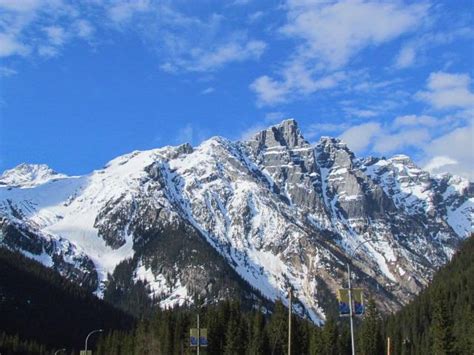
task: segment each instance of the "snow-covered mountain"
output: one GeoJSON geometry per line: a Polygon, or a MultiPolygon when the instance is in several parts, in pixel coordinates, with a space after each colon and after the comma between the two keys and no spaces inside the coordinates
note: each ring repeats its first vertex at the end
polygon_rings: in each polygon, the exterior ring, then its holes
{"type": "Polygon", "coordinates": [[[192,301],[197,294],[211,301],[234,295],[252,300],[265,299],[269,300],[284,299],[289,285],[294,288],[297,301],[295,310],[317,322],[325,319],[325,310],[332,301],[335,290],[346,284],[346,263],[351,254],[356,285],[366,289],[387,309],[393,309],[406,302],[428,282],[436,268],[448,261],[462,240],[471,234],[474,203],[472,184],[467,180],[450,175],[432,176],[419,168],[406,155],[386,159],[358,159],[341,140],[324,137],[315,145],[309,144],[302,136],[294,120],[286,120],[257,134],[248,141],[234,142],[216,136],[194,148],[187,144],[131,153],[114,159],[103,168],[84,176],[67,176],[55,173],[49,167],[23,164],[0,176],[0,243],[58,270],[61,274],[82,284],[100,296],[121,297],[134,285],[144,285],[144,291],[163,307],[192,301]]]}

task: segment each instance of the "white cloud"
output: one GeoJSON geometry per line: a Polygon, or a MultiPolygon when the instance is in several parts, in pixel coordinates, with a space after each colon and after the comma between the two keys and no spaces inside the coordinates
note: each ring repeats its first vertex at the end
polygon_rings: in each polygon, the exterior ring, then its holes
{"type": "Polygon", "coordinates": [[[212,87],[209,87],[201,91],[202,96],[203,95],[207,95],[212,93],[216,90],[212,87]]]}
{"type": "Polygon", "coordinates": [[[112,7],[108,8],[108,15],[111,20],[117,23],[125,22],[131,19],[134,14],[150,10],[151,6],[151,2],[148,0],[122,0],[115,3],[112,7]]]}
{"type": "Polygon", "coordinates": [[[43,57],[48,58],[54,57],[58,55],[59,53],[57,47],[46,45],[42,45],[38,47],[38,54],[43,57]]]}
{"type": "Polygon", "coordinates": [[[377,116],[379,113],[373,110],[365,109],[360,109],[348,107],[347,107],[343,109],[346,113],[352,116],[364,118],[368,118],[377,116]]]}
{"type": "Polygon", "coordinates": [[[19,55],[23,56],[28,54],[30,52],[30,48],[16,39],[15,36],[4,33],[0,33],[0,57],[6,57],[15,55],[19,55]]]}
{"type": "Polygon", "coordinates": [[[438,156],[431,158],[428,163],[423,168],[431,173],[436,174],[442,172],[447,166],[452,165],[457,165],[458,163],[457,161],[449,157],[445,156],[438,156]]]}
{"type": "Polygon", "coordinates": [[[371,2],[359,0],[349,1],[328,2],[292,0],[288,2],[288,23],[282,29],[283,33],[289,36],[303,39],[304,43],[303,48],[306,53],[333,67],[339,67],[347,63],[357,52],[370,45],[377,45],[391,40],[403,34],[415,30],[421,23],[429,8],[424,4],[405,5],[399,2],[371,2]]]}
{"type": "Polygon", "coordinates": [[[385,134],[381,134],[376,137],[372,150],[378,153],[384,154],[389,153],[401,153],[405,149],[409,147],[419,147],[425,144],[429,141],[431,137],[428,130],[424,129],[411,129],[407,130],[403,130],[397,133],[392,132],[385,134]]]}
{"type": "Polygon", "coordinates": [[[75,29],[77,32],[78,37],[86,39],[90,38],[93,34],[95,30],[95,29],[89,21],[82,19],[75,22],[75,29]]]}
{"type": "Polygon", "coordinates": [[[260,106],[276,104],[286,102],[293,98],[311,94],[317,91],[333,88],[346,78],[344,72],[337,72],[324,76],[316,77],[311,69],[306,68],[305,64],[299,61],[294,61],[283,69],[282,73],[283,79],[279,81],[265,75],[258,78],[250,85],[250,89],[257,94],[257,101],[260,106]]]}
{"type": "Polygon", "coordinates": [[[59,46],[63,45],[66,39],[66,35],[65,31],[62,27],[58,26],[49,26],[44,28],[44,30],[46,33],[48,37],[50,43],[55,46],[59,46]]]}
{"type": "Polygon", "coordinates": [[[182,5],[166,1],[142,0],[123,0],[111,1],[91,0],[83,3],[58,0],[26,0],[20,1],[0,0],[0,11],[5,12],[5,16],[0,21],[0,56],[4,57],[34,53],[47,57],[57,56],[67,42],[77,39],[89,40],[96,31],[103,30],[132,31],[141,37],[147,47],[157,52],[161,68],[170,72],[193,71],[203,72],[217,70],[230,63],[259,59],[266,49],[266,42],[249,37],[246,30],[235,29],[224,15],[213,13],[207,17],[202,15],[186,14],[176,9],[182,5]]]}
{"type": "Polygon", "coordinates": [[[471,77],[467,74],[455,74],[443,72],[435,72],[430,74],[427,83],[427,90],[418,92],[415,96],[419,99],[426,102],[436,109],[458,108],[462,108],[466,109],[474,107],[474,94],[470,89],[471,77]]]}
{"type": "Polygon", "coordinates": [[[333,88],[339,85],[347,75],[340,70],[359,52],[367,47],[379,45],[392,40],[407,32],[413,31],[423,22],[423,18],[428,10],[428,6],[424,4],[405,5],[401,3],[377,2],[371,2],[359,0],[330,2],[299,0],[290,0],[286,3],[287,17],[287,22],[280,30],[285,36],[299,41],[299,44],[290,56],[277,72],[275,78],[269,75],[260,76],[249,87],[257,94],[257,104],[261,106],[278,104],[315,93],[319,90],[333,88]]]}
{"type": "Polygon", "coordinates": [[[401,49],[396,59],[395,60],[395,67],[399,68],[400,69],[409,67],[413,65],[415,61],[416,55],[416,50],[414,45],[410,44],[403,47],[401,49]]]}
{"type": "Polygon", "coordinates": [[[6,10],[22,12],[28,12],[37,9],[41,4],[42,0],[0,0],[0,8],[2,8],[6,10]]]}
{"type": "Polygon", "coordinates": [[[472,120],[464,123],[456,116],[448,116],[441,118],[426,116],[407,115],[398,117],[390,124],[382,124],[372,121],[347,127],[342,124],[315,124],[312,128],[320,137],[323,129],[338,132],[344,127],[345,131],[339,136],[355,153],[373,153],[378,155],[395,154],[410,152],[415,154],[420,164],[433,173],[447,172],[466,177],[474,181],[474,124],[472,120]]]}
{"type": "Polygon", "coordinates": [[[354,126],[348,129],[341,134],[339,138],[343,140],[348,146],[352,150],[356,152],[362,152],[366,150],[371,144],[373,140],[382,130],[381,125],[375,121],[366,123],[354,126]]]}
{"type": "Polygon", "coordinates": [[[194,71],[208,71],[217,69],[230,62],[239,62],[251,59],[259,59],[266,47],[266,45],[263,41],[251,40],[245,43],[233,42],[225,44],[209,51],[201,48],[195,50],[192,55],[193,58],[189,61],[182,62],[182,67],[187,70],[194,71]]]}
{"type": "Polygon", "coordinates": [[[439,124],[439,120],[431,116],[423,115],[420,116],[416,115],[406,115],[404,116],[400,116],[396,117],[393,123],[393,127],[398,128],[404,126],[424,126],[433,127],[439,124]]]}
{"type": "Polygon", "coordinates": [[[276,111],[274,112],[270,112],[266,113],[264,118],[265,122],[272,123],[278,122],[288,117],[284,112],[276,111]]]}
{"type": "Polygon", "coordinates": [[[180,129],[177,134],[175,140],[177,144],[179,144],[188,143],[193,144],[194,133],[194,129],[192,125],[191,124],[187,124],[187,125],[180,129]]]}
{"type": "Polygon", "coordinates": [[[346,123],[312,123],[304,132],[304,136],[309,140],[314,140],[328,133],[334,134],[334,133],[338,134],[346,129],[350,126],[346,123]]]}
{"type": "Polygon", "coordinates": [[[420,56],[424,61],[427,53],[428,49],[435,47],[449,44],[458,39],[468,39],[474,37],[474,30],[467,26],[462,25],[462,21],[460,21],[461,25],[457,24],[452,24],[459,27],[452,29],[444,27],[442,32],[428,32],[415,36],[415,38],[410,40],[402,46],[394,62],[394,68],[403,69],[415,65],[420,56]]]}
{"type": "Polygon", "coordinates": [[[433,141],[426,145],[425,150],[428,160],[427,168],[429,168],[434,172],[442,172],[446,171],[469,178],[472,181],[474,181],[474,127],[472,124],[467,126],[458,128],[433,140],[433,141]],[[444,157],[453,161],[449,164],[445,161],[442,165],[439,157],[444,157]],[[437,167],[435,163],[439,163],[437,167]]]}
{"type": "Polygon", "coordinates": [[[286,101],[289,88],[285,85],[280,83],[265,75],[258,78],[250,85],[251,90],[252,90],[257,94],[258,98],[258,102],[262,105],[269,104],[273,104],[280,103],[286,101]]]}
{"type": "Polygon", "coordinates": [[[261,123],[258,123],[254,125],[243,131],[238,139],[238,140],[243,141],[244,141],[248,140],[252,138],[259,132],[266,129],[268,127],[267,126],[261,123]]]}
{"type": "Polygon", "coordinates": [[[17,71],[8,67],[2,66],[0,68],[0,77],[8,77],[17,74],[17,71]]]}
{"type": "Polygon", "coordinates": [[[181,144],[188,143],[194,146],[199,144],[209,136],[209,132],[206,130],[199,127],[196,127],[189,123],[185,125],[185,126],[178,130],[174,140],[176,144],[181,144]]]}

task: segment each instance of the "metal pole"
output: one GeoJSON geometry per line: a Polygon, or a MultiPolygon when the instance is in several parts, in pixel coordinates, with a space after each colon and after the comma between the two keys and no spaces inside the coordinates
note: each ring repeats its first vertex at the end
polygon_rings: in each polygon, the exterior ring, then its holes
{"type": "Polygon", "coordinates": [[[288,290],[289,297],[289,301],[288,324],[288,355],[291,355],[291,338],[292,322],[291,324],[292,316],[292,291],[291,286],[288,290]]]}
{"type": "Polygon", "coordinates": [[[387,337],[387,355],[390,355],[391,353],[391,344],[390,337],[387,337]]]}
{"type": "Polygon", "coordinates": [[[355,341],[354,337],[353,320],[353,313],[352,300],[352,296],[351,275],[350,264],[348,261],[347,265],[348,271],[348,285],[349,305],[349,309],[350,313],[349,315],[350,321],[351,341],[352,355],[355,355],[355,341]]]}
{"type": "Polygon", "coordinates": [[[354,314],[353,313],[352,295],[351,276],[350,264],[354,255],[358,248],[362,246],[364,244],[370,242],[375,242],[382,241],[379,239],[376,239],[372,240],[365,240],[359,243],[349,256],[349,261],[347,262],[348,278],[348,284],[349,306],[350,313],[349,317],[350,319],[351,341],[352,355],[355,355],[355,345],[353,319],[354,314]]]}
{"type": "Polygon", "coordinates": [[[91,335],[98,332],[103,332],[103,329],[96,329],[98,330],[94,330],[90,332],[87,336],[85,340],[85,350],[87,353],[88,344],[88,340],[91,335]]]}
{"type": "Polygon", "coordinates": [[[197,337],[198,335],[197,343],[197,355],[201,354],[200,353],[200,329],[199,314],[199,310],[198,308],[197,319],[197,337]]]}

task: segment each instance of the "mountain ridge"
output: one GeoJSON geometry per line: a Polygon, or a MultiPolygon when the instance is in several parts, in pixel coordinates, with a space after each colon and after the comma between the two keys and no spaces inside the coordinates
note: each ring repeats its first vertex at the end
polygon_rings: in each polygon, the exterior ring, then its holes
{"type": "Polygon", "coordinates": [[[104,168],[83,176],[54,178],[34,186],[0,186],[0,220],[2,245],[28,253],[74,280],[83,280],[86,275],[97,275],[86,282],[99,295],[104,295],[110,277],[121,262],[131,259],[135,268],[128,277],[147,282],[150,295],[160,296],[162,306],[177,304],[195,294],[210,295],[213,276],[208,272],[197,273],[189,255],[182,256],[179,271],[146,249],[166,231],[186,241],[186,233],[202,239],[216,251],[240,277],[265,298],[271,300],[283,298],[289,284],[295,289],[297,302],[295,310],[317,322],[324,320],[326,311],[322,305],[327,301],[318,296],[318,290],[329,289],[332,293],[343,284],[348,256],[360,242],[371,239],[355,256],[353,262],[357,281],[368,288],[383,290],[378,301],[386,309],[395,309],[413,297],[429,280],[435,269],[450,259],[460,241],[472,231],[472,185],[467,180],[454,176],[433,177],[403,157],[358,159],[339,139],[324,137],[315,145],[309,144],[302,135],[295,120],[291,119],[256,133],[250,140],[233,142],[221,137],[213,137],[196,147],[185,144],[129,153],[111,160],[104,168]],[[67,258],[61,250],[70,250],[67,258]],[[194,279],[198,273],[201,284],[194,279]]]}

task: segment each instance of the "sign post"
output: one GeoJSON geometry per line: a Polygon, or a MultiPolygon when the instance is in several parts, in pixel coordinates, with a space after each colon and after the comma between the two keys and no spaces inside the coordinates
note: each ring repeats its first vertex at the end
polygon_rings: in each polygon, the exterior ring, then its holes
{"type": "MultiPolygon", "coordinates": [[[[352,288],[351,291],[352,307],[352,311],[353,315],[363,315],[365,310],[363,299],[363,289],[359,288],[352,288]]],[[[337,298],[339,303],[339,310],[340,316],[350,316],[349,289],[339,289],[337,294],[337,298]]]]}
{"type": "Polygon", "coordinates": [[[194,346],[199,354],[199,352],[201,347],[207,347],[208,345],[208,339],[207,328],[191,328],[190,331],[190,346],[194,348],[194,346]]]}

